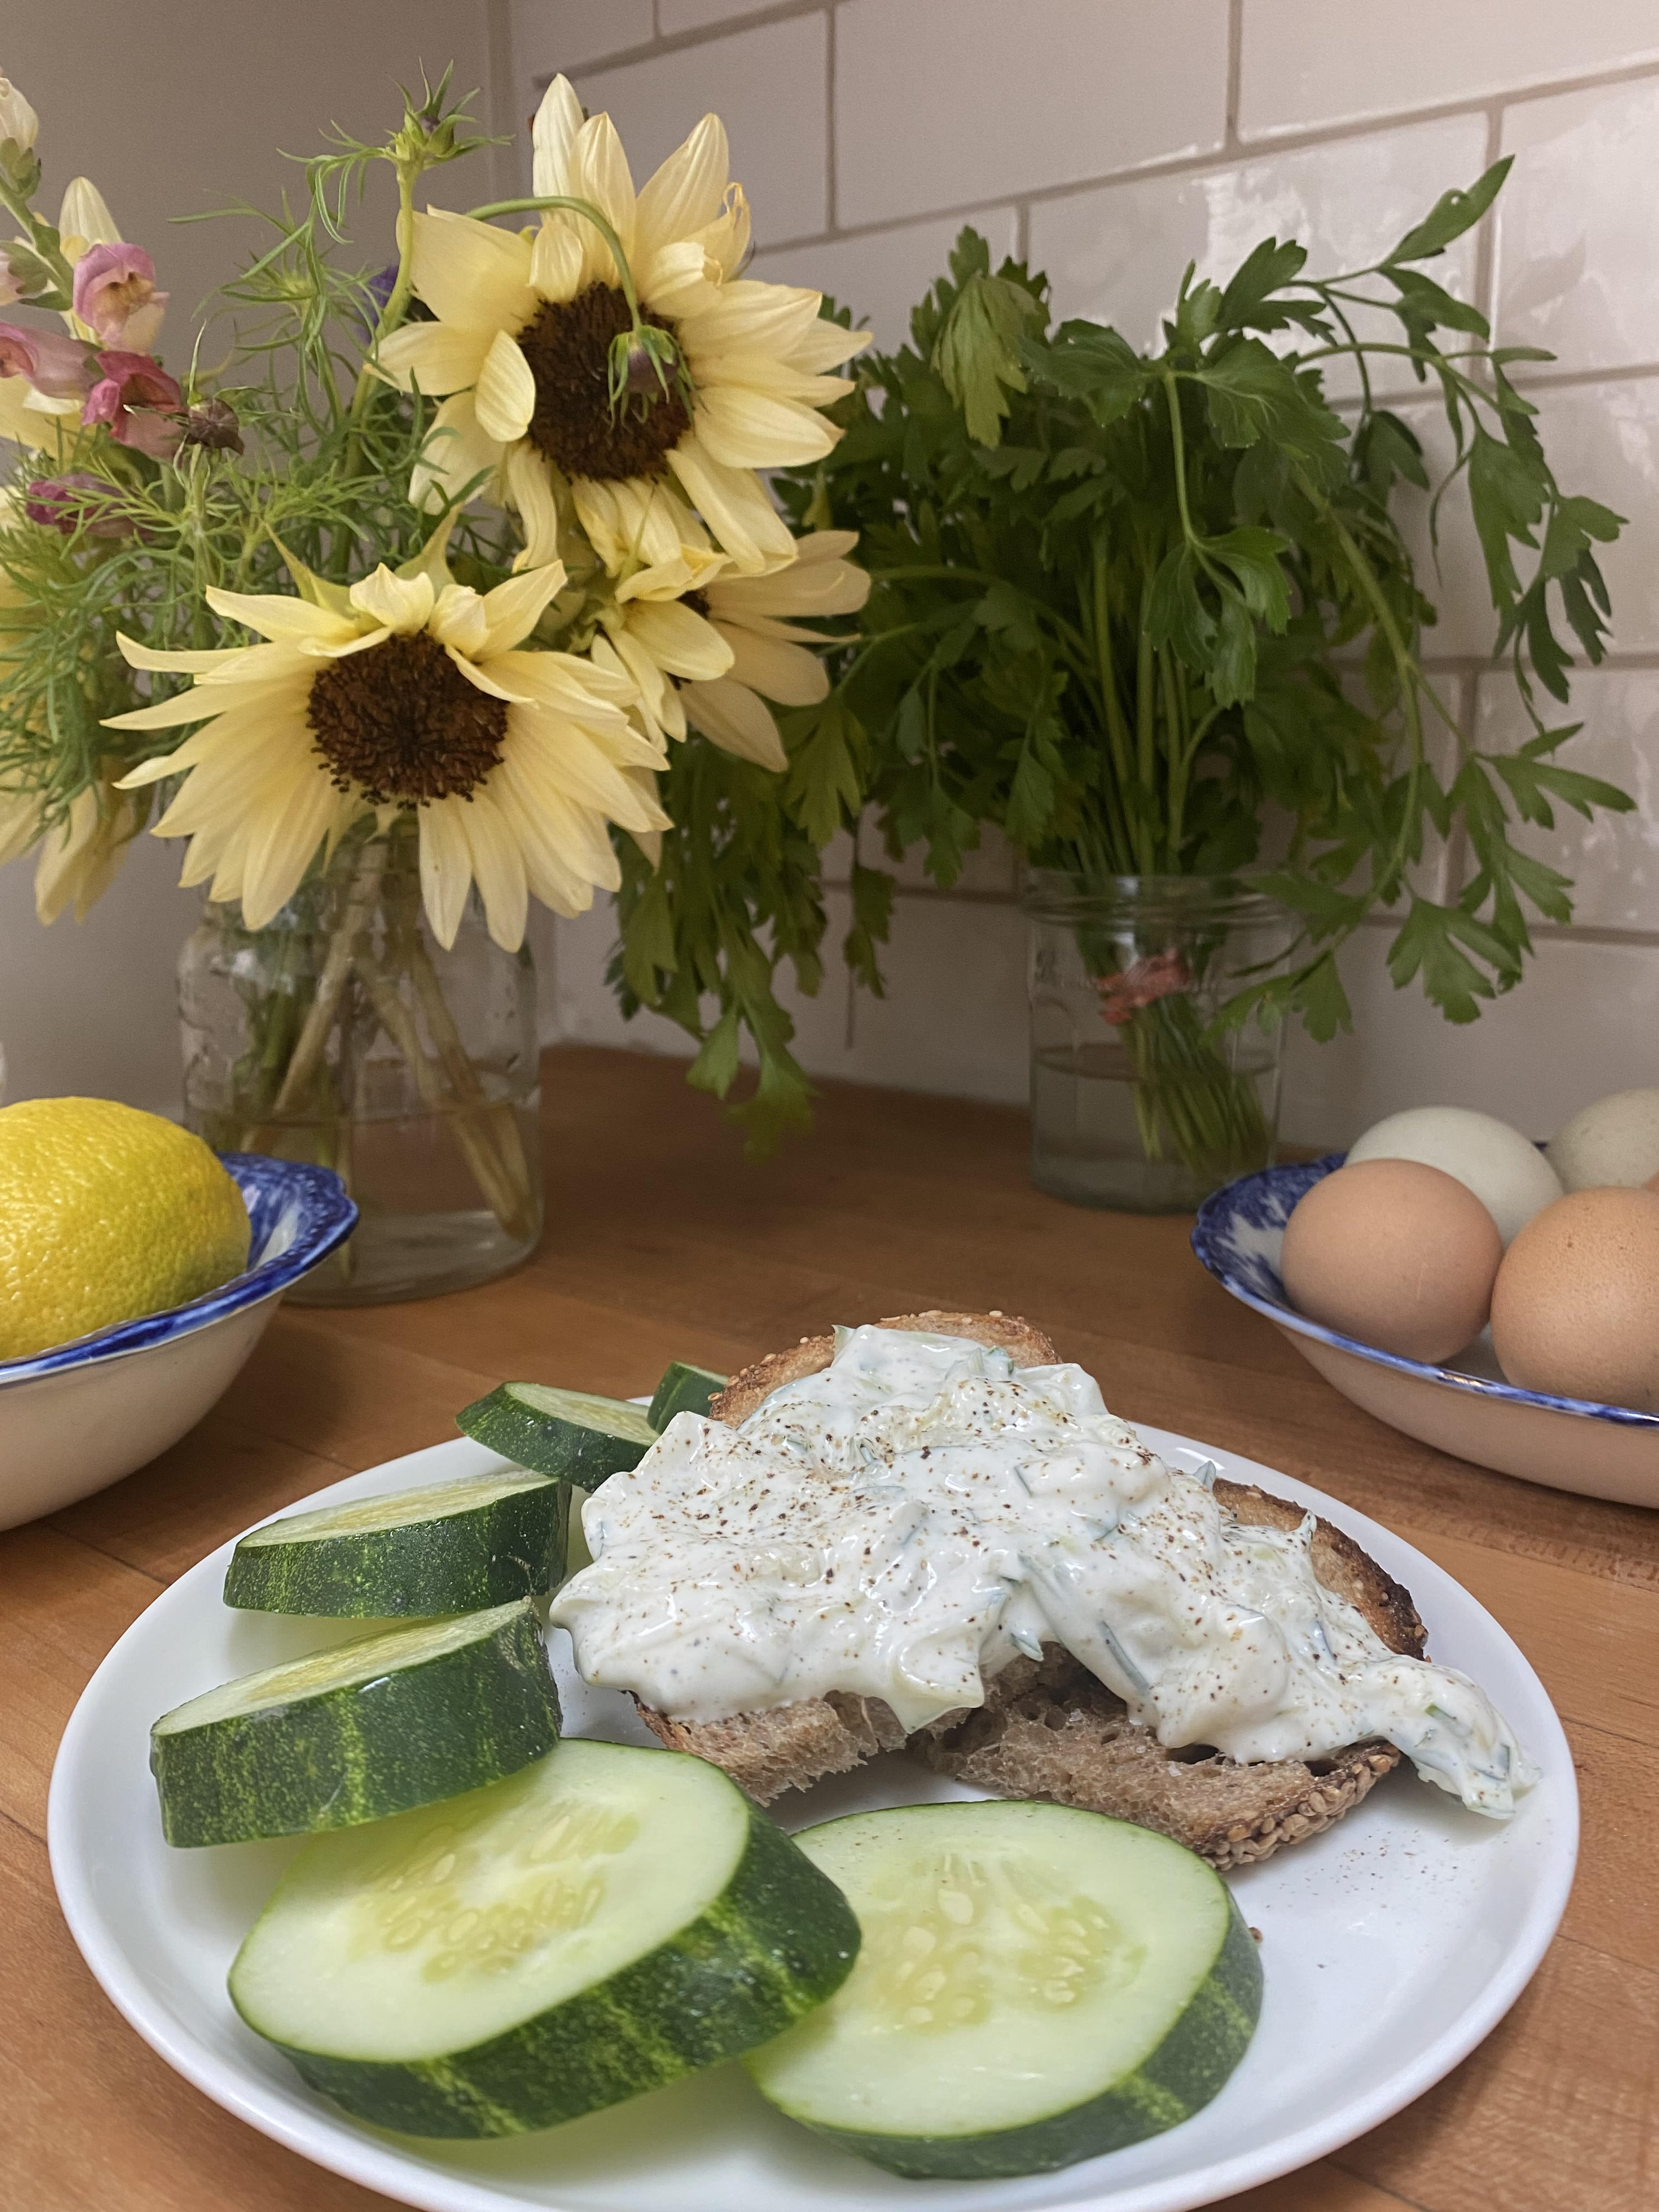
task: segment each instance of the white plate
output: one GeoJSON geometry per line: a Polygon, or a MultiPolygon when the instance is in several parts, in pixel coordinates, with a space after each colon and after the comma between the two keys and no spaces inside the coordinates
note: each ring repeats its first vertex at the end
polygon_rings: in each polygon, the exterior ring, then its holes
{"type": "MultiPolygon", "coordinates": [[[[147,1761],[149,1725],[162,1711],[223,1679],[302,1650],[355,1626],[232,1613],[219,1601],[229,1543],[181,1577],[129,1629],[88,1684],[64,1735],[52,1783],[48,1832],[54,1877],[67,1922],[92,1971],[125,2018],[170,2065],[239,2118],[318,2164],[428,2212],[499,2212],[526,2206],[585,2212],[852,2212],[926,2202],[930,2212],[1012,2212],[1012,2208],[1109,2208],[1109,2212],[1186,2212],[1304,2165],[1374,2126],[1444,2075],[1492,2029],[1537,1968],[1565,1906],[1577,1850],[1577,1804],[1570,1752],[1542,1686],[1513,1642],[1468,1593],[1419,1553],[1350,1509],[1258,1464],[1149,1428],[1146,1440],[1165,1456],[1297,1498],[1347,1530],[1413,1593],[1436,1652],[1482,1681],[1545,1771],[1510,1826],[1486,1822],[1401,1768],[1334,1831],[1230,1878],[1248,1919],[1263,1936],[1265,2007],[1251,2049],[1219,2097],[1184,2125],[1115,2155],[1025,2180],[916,2187],[836,2150],[781,2119],[732,2064],[554,2131],[474,2145],[420,2144],[358,2126],[310,2092],[233,2014],[224,1987],[232,1956],[295,1843],[171,1851],[163,1843],[147,1761]]],[[[974,1796],[896,1755],[775,1807],[792,1828],[870,1805],[974,1796]]],[[[313,1507],[506,1464],[463,1439],[389,1462],[298,1502],[313,1507]]],[[[581,1685],[560,1631],[552,1650],[568,1732],[648,1742],[626,1698],[581,1685]]]]}

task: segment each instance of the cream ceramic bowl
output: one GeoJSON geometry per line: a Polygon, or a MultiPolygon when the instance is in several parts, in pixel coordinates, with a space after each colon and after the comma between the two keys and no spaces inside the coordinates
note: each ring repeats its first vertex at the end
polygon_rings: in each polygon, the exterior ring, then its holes
{"type": "Polygon", "coordinates": [[[1600,1403],[1528,1392],[1503,1381],[1488,1353],[1474,1346],[1449,1365],[1427,1365],[1377,1350],[1316,1323],[1289,1305],[1278,1270],[1284,1227],[1292,1208],[1310,1187],[1343,1163],[1337,1152],[1316,1162],[1273,1167],[1242,1178],[1210,1196],[1200,1210],[1191,1240],[1198,1258],[1231,1294],[1272,1321],[1317,1371],[1354,1403],[1406,1434],[1496,1471],[1570,1492],[1646,1507],[1659,1507],[1659,1416],[1600,1403]]]}
{"type": "Polygon", "coordinates": [[[326,1170],[252,1154],[222,1155],[247,1204],[252,1231],[248,1268],[217,1289],[185,1305],[104,1330],[32,1358],[0,1362],[0,1529],[27,1522],[89,1495],[144,1464],[186,1433],[216,1402],[249,1356],[283,1291],[335,1249],[351,1231],[357,1212],[337,1176],[326,1170]]]}

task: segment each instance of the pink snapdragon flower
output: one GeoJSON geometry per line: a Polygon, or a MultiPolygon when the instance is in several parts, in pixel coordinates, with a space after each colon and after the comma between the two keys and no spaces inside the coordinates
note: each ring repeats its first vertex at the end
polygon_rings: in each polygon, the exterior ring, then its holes
{"type": "Polygon", "coordinates": [[[85,400],[81,420],[88,427],[103,423],[118,442],[157,459],[168,459],[176,452],[183,436],[183,424],[178,418],[183,405],[182,388],[149,356],[125,351],[103,350],[95,356],[101,375],[85,400]]]}
{"type": "Polygon", "coordinates": [[[75,267],[72,300],[73,311],[105,346],[120,346],[133,353],[151,349],[159,333],[169,295],[156,289],[155,266],[149,255],[139,246],[118,242],[92,245],[75,267]]]}
{"type": "Polygon", "coordinates": [[[0,322],[0,378],[21,376],[46,398],[59,399],[85,399],[93,384],[88,347],[81,341],[54,332],[0,322]]]}
{"type": "Polygon", "coordinates": [[[124,516],[101,512],[110,500],[110,487],[92,475],[75,471],[61,477],[33,480],[27,485],[23,510],[30,520],[71,537],[80,529],[93,538],[114,538],[129,535],[131,525],[124,516]]]}

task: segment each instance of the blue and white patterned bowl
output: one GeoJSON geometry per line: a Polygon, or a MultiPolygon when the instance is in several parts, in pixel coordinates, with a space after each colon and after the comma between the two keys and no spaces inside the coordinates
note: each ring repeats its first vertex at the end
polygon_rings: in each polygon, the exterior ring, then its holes
{"type": "Polygon", "coordinates": [[[1488,1353],[1474,1346],[1452,1366],[1429,1365],[1376,1349],[1305,1317],[1289,1304],[1278,1270],[1284,1227],[1295,1205],[1310,1187],[1344,1163],[1340,1152],[1313,1162],[1272,1167],[1242,1178],[1208,1197],[1199,1211],[1191,1241],[1199,1260],[1232,1295],[1273,1322],[1317,1371],[1354,1403],[1408,1435],[1492,1469],[1561,1489],[1644,1506],[1659,1506],[1659,1416],[1592,1401],[1528,1392],[1501,1379],[1488,1353]]]}
{"type": "Polygon", "coordinates": [[[252,1154],[222,1154],[247,1205],[252,1231],[249,1267],[228,1282],[184,1305],[100,1331],[38,1355],[0,1363],[0,1529],[28,1520],[89,1494],[143,1464],[182,1437],[210,1408],[251,1353],[283,1291],[334,1251],[349,1234],[358,1217],[340,1179],[326,1170],[252,1154]]]}

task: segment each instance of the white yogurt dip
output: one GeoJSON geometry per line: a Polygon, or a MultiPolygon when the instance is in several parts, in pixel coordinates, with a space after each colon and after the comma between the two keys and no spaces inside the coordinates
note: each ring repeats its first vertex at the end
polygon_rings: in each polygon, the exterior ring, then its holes
{"type": "Polygon", "coordinates": [[[983,1683],[1015,1654],[1063,1644],[1170,1747],[1208,1744],[1241,1761],[1319,1757],[1374,1735],[1396,1744],[1424,1776],[1478,1811],[1504,1818],[1537,1772],[1479,1686],[1455,1669],[1393,1654],[1354,1607],[1318,1583],[1310,1563],[1311,1515],[1293,1532],[1235,1524],[1199,1477],[1165,1465],[1104,1407],[1097,1382],[1076,1364],[1016,1369],[1007,1353],[957,1339],[866,1328],[841,1332],[830,1368],[782,1387],[738,1429],[681,1413],[634,1469],[607,1480],[583,1506],[583,1528],[593,1560],[559,1591],[550,1617],[570,1631],[580,1674],[684,1720],[706,1721],[843,1691],[885,1699],[907,1730],[984,1698],[983,1683]]]}

